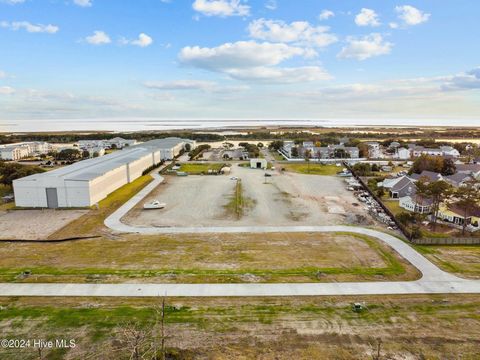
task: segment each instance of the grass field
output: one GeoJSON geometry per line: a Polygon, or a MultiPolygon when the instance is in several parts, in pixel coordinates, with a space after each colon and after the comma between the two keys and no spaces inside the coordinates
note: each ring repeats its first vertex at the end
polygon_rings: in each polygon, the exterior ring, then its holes
{"type": "Polygon", "coordinates": [[[416,249],[423,254],[430,260],[444,270],[466,278],[480,279],[480,247],[475,245],[469,246],[453,246],[415,246],[416,249]]]}
{"type": "Polygon", "coordinates": [[[406,210],[400,207],[398,199],[396,200],[384,200],[383,203],[394,215],[398,215],[399,213],[406,212],[406,210]]]}
{"type": "MultiPolygon", "coordinates": [[[[446,295],[428,296],[402,296],[271,298],[167,298],[165,310],[165,346],[170,359],[213,359],[217,360],[236,359],[332,359],[345,360],[372,359],[372,352],[380,347],[381,359],[477,359],[480,342],[480,301],[476,295],[446,295]],[[352,311],[352,302],[364,303],[365,310],[358,313],[352,311]]],[[[161,299],[55,298],[1,298],[0,329],[5,338],[75,339],[77,346],[72,349],[44,350],[44,359],[130,359],[131,351],[127,344],[136,335],[141,335],[140,352],[146,354],[152,341],[159,343],[161,329],[158,312],[161,299]],[[128,328],[131,337],[125,335],[128,328]]],[[[33,348],[10,350],[0,349],[0,358],[22,360],[39,358],[38,352],[33,348]]]]}
{"type": "Polygon", "coordinates": [[[61,229],[50,236],[50,239],[60,239],[73,237],[99,235],[104,226],[102,221],[134,195],[154,179],[150,175],[146,175],[137,179],[131,183],[125,185],[109,195],[109,196],[100,202],[98,207],[91,210],[86,214],[61,229]]]}
{"type": "Polygon", "coordinates": [[[186,163],[181,165],[179,171],[188,173],[189,174],[193,175],[208,174],[209,169],[210,171],[219,172],[224,166],[224,164],[220,163],[186,163]]]}
{"type": "Polygon", "coordinates": [[[147,282],[197,283],[206,282],[218,283],[235,282],[312,282],[416,279],[420,274],[403,260],[391,249],[368,237],[351,234],[287,234],[234,234],[154,236],[125,235],[119,238],[82,240],[77,242],[43,244],[29,243],[24,244],[0,243],[0,250],[3,255],[0,259],[0,281],[41,282],[124,282],[128,281],[147,282]],[[18,276],[26,269],[33,274],[25,279],[18,276]]]}
{"type": "Polygon", "coordinates": [[[310,163],[311,164],[303,163],[296,163],[292,164],[283,164],[279,165],[280,168],[284,168],[288,171],[304,174],[318,175],[331,176],[335,175],[342,170],[342,167],[338,167],[334,165],[326,165],[310,163]]]}

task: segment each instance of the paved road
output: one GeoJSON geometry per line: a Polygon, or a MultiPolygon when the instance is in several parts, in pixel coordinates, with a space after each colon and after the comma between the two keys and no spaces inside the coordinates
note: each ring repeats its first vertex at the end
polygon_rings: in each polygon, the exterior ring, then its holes
{"type": "Polygon", "coordinates": [[[334,295],[375,295],[408,294],[463,293],[480,293],[480,281],[462,279],[443,271],[401,240],[388,234],[370,229],[347,226],[305,226],[283,227],[194,227],[176,228],[134,227],[122,223],[121,218],[159,184],[164,180],[161,176],[154,174],[154,181],[121,207],[105,221],[105,225],[115,231],[144,234],[189,233],[250,233],[297,232],[349,232],[371,236],[389,245],[421,272],[423,277],[416,281],[386,282],[310,283],[256,284],[22,284],[14,283],[0,284],[0,296],[50,296],[153,297],[158,296],[187,297],[237,297],[260,296],[311,296],[334,295]]]}

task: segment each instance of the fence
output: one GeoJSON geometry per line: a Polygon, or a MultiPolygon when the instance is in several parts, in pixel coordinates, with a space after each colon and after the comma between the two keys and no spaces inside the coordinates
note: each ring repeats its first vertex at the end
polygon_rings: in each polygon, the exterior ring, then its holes
{"type": "Polygon", "coordinates": [[[384,211],[392,220],[400,230],[404,236],[408,239],[410,238],[410,234],[408,232],[405,228],[404,225],[399,222],[389,208],[385,206],[381,199],[373,192],[363,180],[361,177],[356,174],[353,168],[349,164],[345,162],[344,164],[345,166],[359,182],[362,186],[370,195],[381,207],[384,211]]]}
{"type": "Polygon", "coordinates": [[[411,240],[413,244],[420,245],[480,245],[480,237],[472,238],[460,238],[450,237],[448,238],[423,238],[411,240]]]}

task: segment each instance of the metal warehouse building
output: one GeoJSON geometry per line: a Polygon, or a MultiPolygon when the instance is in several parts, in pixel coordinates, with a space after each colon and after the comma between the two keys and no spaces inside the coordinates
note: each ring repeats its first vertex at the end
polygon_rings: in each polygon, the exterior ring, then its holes
{"type": "Polygon", "coordinates": [[[171,160],[181,152],[188,145],[193,149],[195,145],[194,141],[177,138],[167,138],[145,142],[105,156],[82,161],[53,171],[28,176],[14,181],[13,185],[16,205],[20,207],[49,208],[88,207],[94,205],[114,191],[124,185],[133,181],[142,175],[143,171],[151,166],[159,163],[163,160],[171,160]]]}

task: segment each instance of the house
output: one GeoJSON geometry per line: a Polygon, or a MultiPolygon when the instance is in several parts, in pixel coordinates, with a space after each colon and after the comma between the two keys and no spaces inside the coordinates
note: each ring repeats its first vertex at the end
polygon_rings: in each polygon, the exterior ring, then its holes
{"type": "Polygon", "coordinates": [[[417,146],[414,144],[410,144],[409,147],[412,152],[413,157],[418,157],[422,155],[439,156],[450,156],[456,158],[460,156],[460,153],[454,148],[450,146],[441,146],[438,148],[426,148],[422,146],[417,146]]]}
{"type": "Polygon", "coordinates": [[[465,186],[468,182],[473,180],[473,177],[467,173],[460,173],[456,172],[458,173],[451,175],[443,177],[445,181],[451,185],[457,188],[463,186],[465,186]]]}
{"type": "Polygon", "coordinates": [[[460,156],[460,152],[458,150],[451,146],[440,146],[440,150],[443,152],[443,156],[450,156],[454,158],[458,158],[460,156]]]}
{"type": "Polygon", "coordinates": [[[462,164],[456,166],[457,170],[457,173],[462,173],[471,175],[471,176],[477,180],[480,180],[480,164],[462,164]]]}
{"type": "Polygon", "coordinates": [[[381,145],[377,142],[366,142],[367,147],[368,145],[368,150],[369,158],[374,159],[384,158],[382,151],[381,150],[381,145]]]}
{"type": "Polygon", "coordinates": [[[268,163],[266,159],[258,158],[252,158],[254,159],[250,159],[250,168],[255,169],[267,169],[268,163]]]}
{"type": "Polygon", "coordinates": [[[394,155],[394,158],[401,160],[406,160],[410,159],[411,155],[411,151],[403,147],[400,148],[397,148],[394,155]]]}
{"type": "Polygon", "coordinates": [[[385,189],[389,190],[399,182],[406,176],[403,177],[389,178],[384,179],[382,182],[377,183],[377,187],[382,187],[385,189]]]}
{"type": "Polygon", "coordinates": [[[400,180],[391,187],[389,192],[392,199],[397,199],[414,194],[416,190],[416,187],[413,181],[409,177],[405,176],[401,178],[400,179],[400,180]]]}
{"type": "Polygon", "coordinates": [[[399,206],[404,209],[408,211],[417,213],[422,214],[428,214],[431,212],[433,203],[432,199],[416,195],[415,191],[410,195],[405,196],[399,199],[399,206]]]}
{"type": "Polygon", "coordinates": [[[9,160],[14,161],[22,159],[27,157],[30,156],[30,148],[26,145],[15,145],[11,146],[7,146],[0,148],[0,159],[5,160],[9,160]]]}
{"type": "Polygon", "coordinates": [[[346,155],[342,158],[350,158],[355,159],[359,158],[359,151],[358,147],[347,147],[342,144],[334,145],[329,145],[326,147],[317,147],[313,142],[309,141],[304,142],[300,145],[296,146],[293,141],[285,141],[281,151],[283,153],[289,158],[293,158],[292,153],[293,148],[297,147],[298,150],[298,158],[304,158],[308,153],[312,159],[332,159],[342,157],[337,155],[342,152],[346,155]]]}
{"type": "Polygon", "coordinates": [[[425,180],[428,182],[433,182],[437,181],[444,180],[443,176],[442,175],[438,173],[425,170],[420,174],[413,174],[409,177],[413,180],[417,181],[421,179],[425,180]]]}
{"type": "Polygon", "coordinates": [[[467,222],[466,223],[476,227],[480,227],[480,207],[469,211],[465,215],[465,211],[453,204],[442,203],[439,207],[438,218],[444,221],[461,226],[465,223],[465,218],[467,222]]]}

